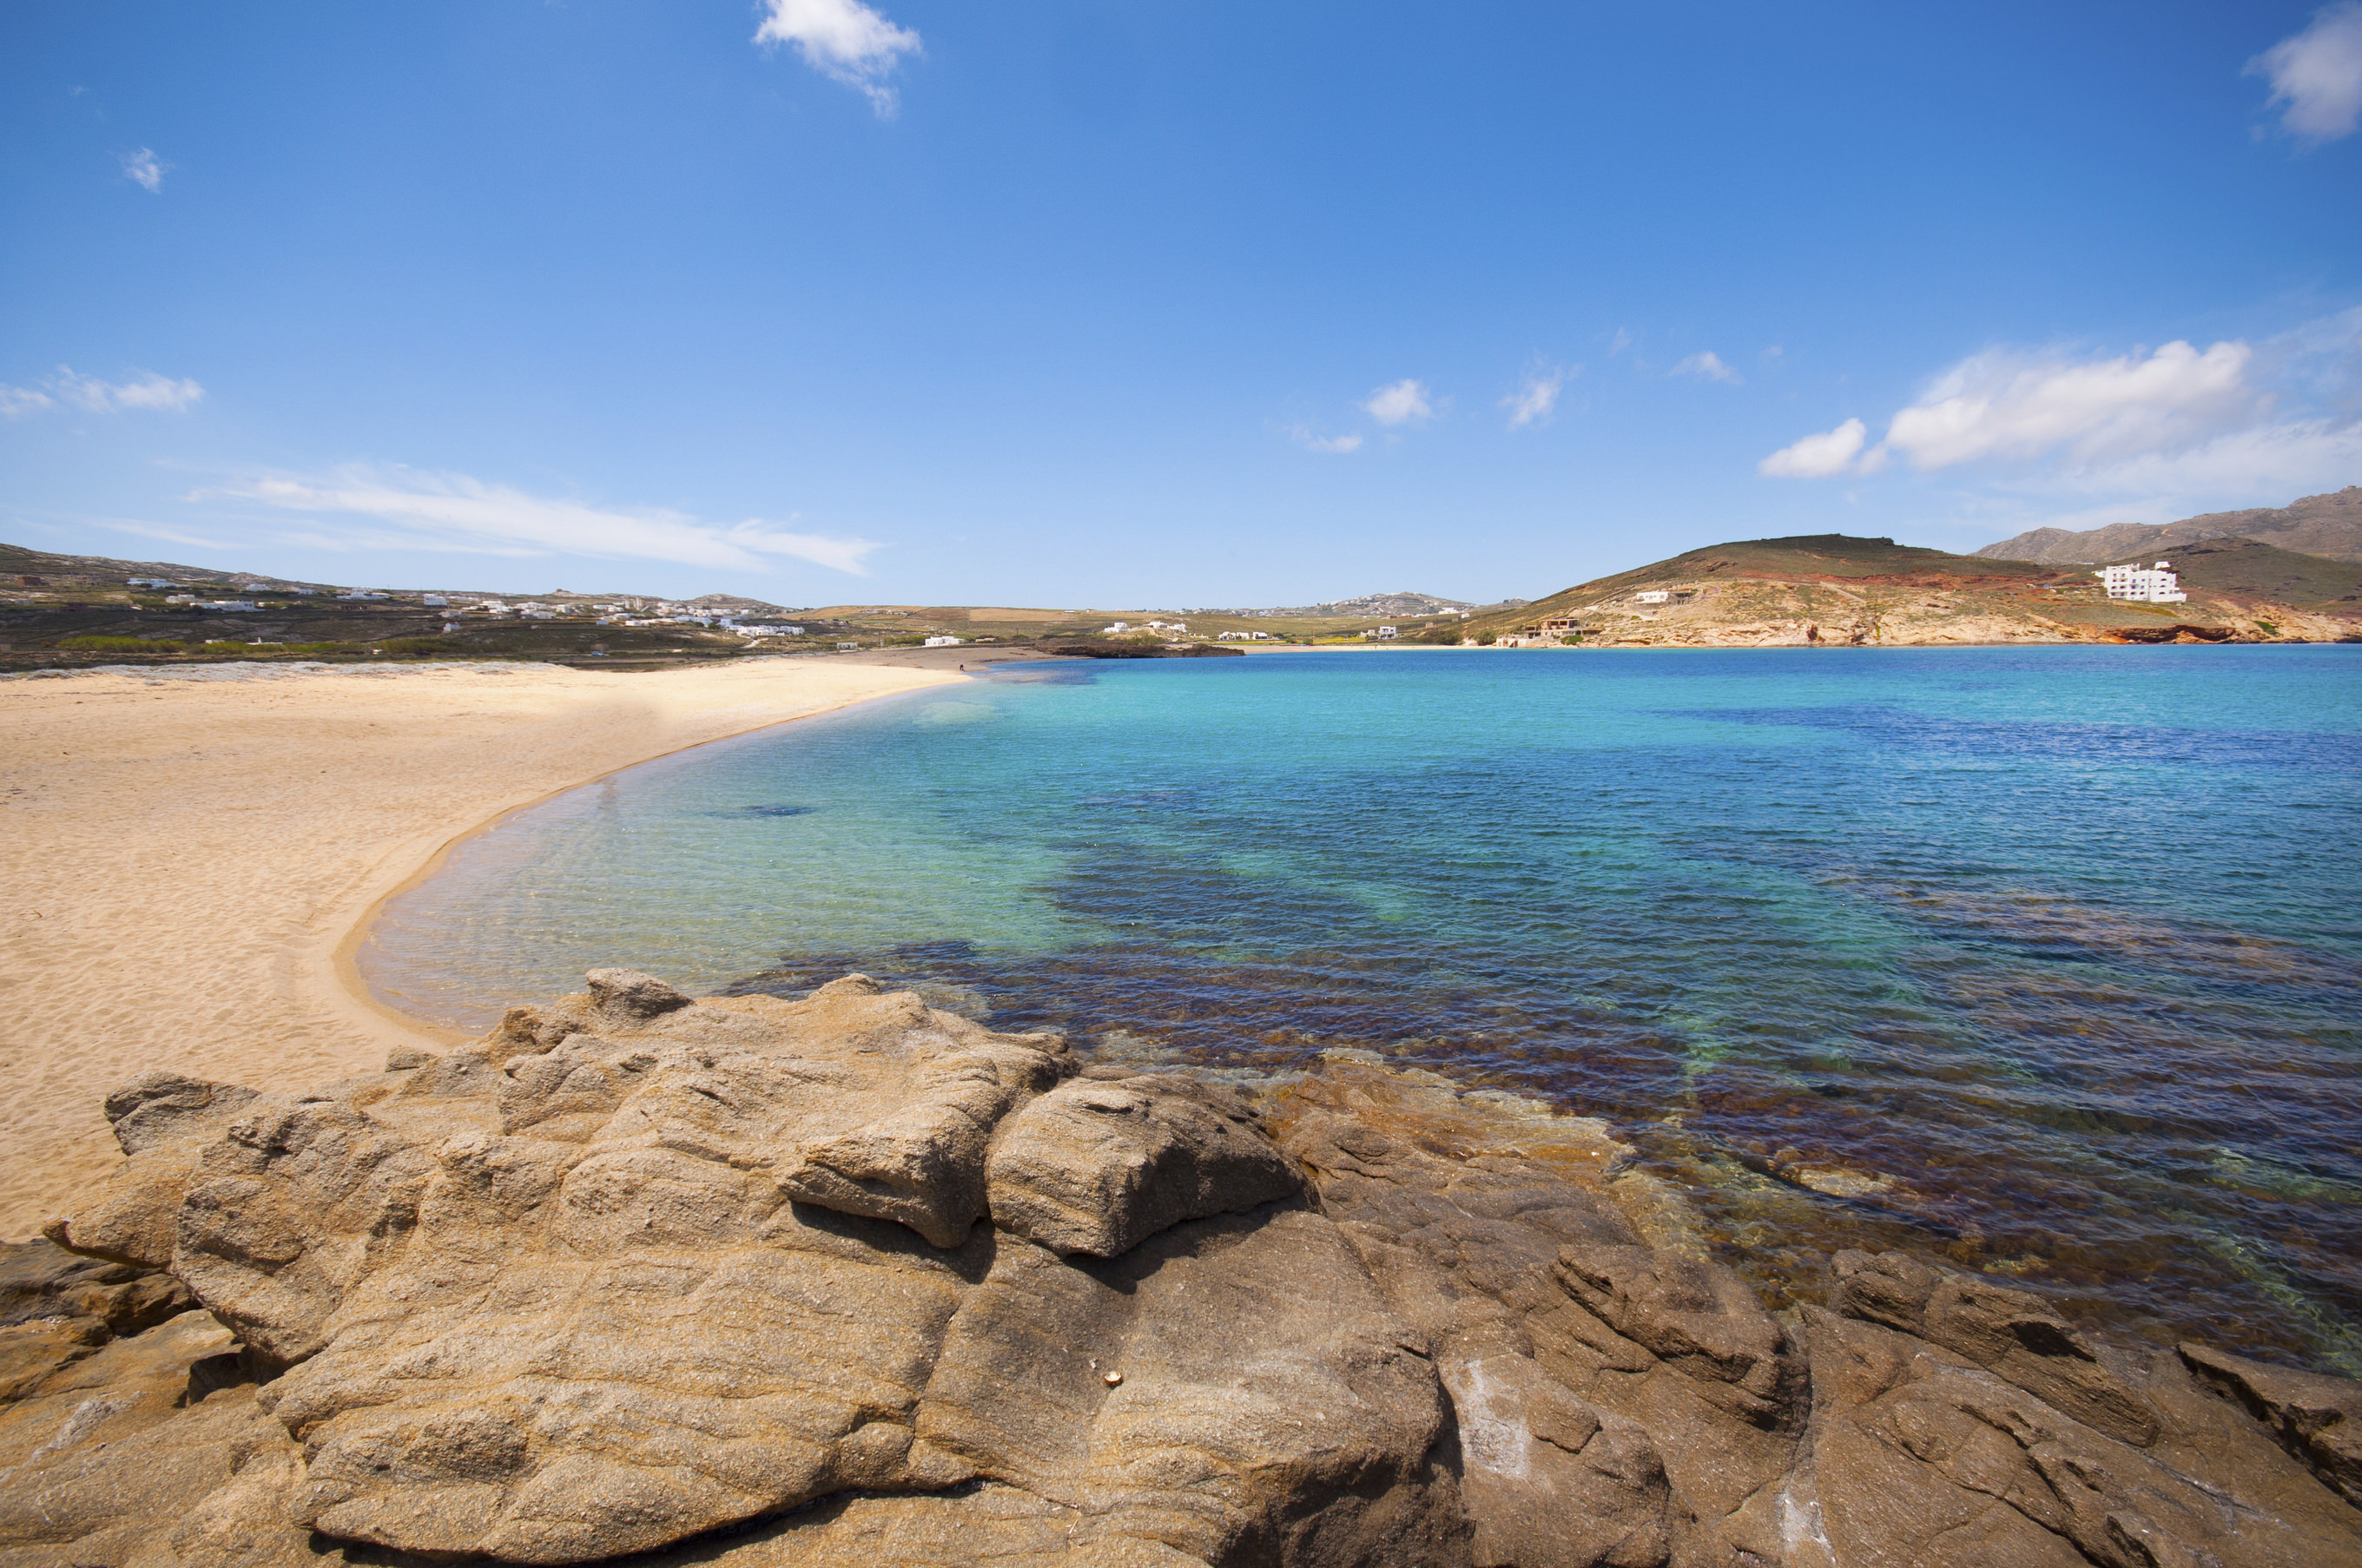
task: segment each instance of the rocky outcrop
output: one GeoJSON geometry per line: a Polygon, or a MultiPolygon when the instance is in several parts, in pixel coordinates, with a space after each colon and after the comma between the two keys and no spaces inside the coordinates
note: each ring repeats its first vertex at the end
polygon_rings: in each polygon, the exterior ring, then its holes
{"type": "Polygon", "coordinates": [[[2180,1347],[2180,1359],[2209,1386],[2237,1402],[2268,1429],[2284,1448],[2351,1504],[2362,1508],[2362,1385],[2256,1362],[2187,1342],[2180,1347]]]}
{"type": "Polygon", "coordinates": [[[159,1077],[108,1100],[127,1159],[104,1191],[0,1269],[17,1303],[21,1371],[0,1407],[0,1562],[176,1565],[413,1561],[593,1562],[628,1555],[746,1568],[1195,1563],[1466,1568],[2362,1563],[2362,1512],[2352,1507],[2354,1386],[2204,1352],[2143,1358],[2093,1340],[2031,1295],[1896,1254],[1845,1254],[1830,1306],[1774,1316],[1699,1243],[1679,1196],[1637,1170],[1606,1125],[1343,1052],[1307,1075],[1239,1081],[1079,1060],[1056,1036],[1006,1034],[853,976],[803,999],[689,999],[646,976],[599,970],[584,995],[512,1013],[475,1045],[292,1098],[159,1077]],[[116,1322],[68,1355],[42,1324],[116,1322]]]}

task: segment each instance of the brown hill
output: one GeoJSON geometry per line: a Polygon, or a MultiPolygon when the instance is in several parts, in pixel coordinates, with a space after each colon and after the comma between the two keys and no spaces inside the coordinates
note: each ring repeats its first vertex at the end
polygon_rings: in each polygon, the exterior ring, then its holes
{"type": "Polygon", "coordinates": [[[2353,568],[2248,542],[2194,553],[2187,602],[2167,605],[2109,602],[2092,570],[1896,545],[1892,539],[1822,535],[1731,542],[1585,582],[1522,607],[1478,615],[1437,630],[1431,640],[1487,639],[1615,646],[1723,646],[2342,639],[2357,634],[2353,568]]]}
{"type": "Polygon", "coordinates": [[[2202,588],[2305,608],[2352,607],[2362,605],[2362,566],[2347,560],[2301,553],[2247,538],[2213,538],[2172,547],[2170,562],[2186,589],[2202,588]]]}
{"type": "Polygon", "coordinates": [[[2156,551],[2180,548],[2202,539],[2244,538],[2294,552],[2362,564],[2362,486],[2349,486],[2340,491],[2301,498],[2284,508],[2262,508],[2203,514],[2165,525],[2117,525],[2079,532],[2050,528],[2035,529],[1974,551],[1979,558],[2061,565],[2117,563],[2156,551]]]}

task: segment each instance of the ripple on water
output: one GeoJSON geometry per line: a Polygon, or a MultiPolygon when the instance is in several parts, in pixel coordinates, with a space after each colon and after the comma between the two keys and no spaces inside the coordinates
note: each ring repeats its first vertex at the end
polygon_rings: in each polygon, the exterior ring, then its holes
{"type": "Polygon", "coordinates": [[[1646,1162],[1690,1185],[1713,1234],[1772,1297],[1818,1298],[1837,1248],[1896,1246],[2007,1275],[2136,1334],[2183,1334],[2362,1372],[2362,938],[2349,906],[2361,865],[2362,648],[1304,657],[1065,668],[858,710],[657,763],[515,819],[392,908],[365,959],[373,984],[425,1014],[476,1022],[598,962],[630,961],[701,988],[798,991],[853,968],[911,984],[1004,1027],[1059,1027],[1111,1050],[1267,1069],[1349,1045],[1612,1120],[1646,1162]]]}

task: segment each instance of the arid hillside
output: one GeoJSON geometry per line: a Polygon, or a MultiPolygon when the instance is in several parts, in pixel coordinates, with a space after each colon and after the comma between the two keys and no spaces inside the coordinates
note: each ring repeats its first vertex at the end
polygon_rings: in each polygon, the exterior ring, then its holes
{"type": "Polygon", "coordinates": [[[2254,540],[2287,551],[2362,564],[2362,486],[2348,486],[2340,491],[2301,498],[2282,508],[2260,508],[2203,514],[2164,525],[2123,524],[2078,532],[2051,528],[2036,529],[1976,550],[1978,558],[2025,561],[2056,566],[2119,563],[2150,552],[2187,547],[2192,542],[2233,538],[2254,540]]]}
{"type": "Polygon", "coordinates": [[[1916,645],[2095,642],[2336,640],[2362,636],[2362,604],[2345,565],[2257,546],[2194,553],[2184,603],[2157,604],[2110,602],[2088,567],[2061,568],[1896,545],[1892,539],[1821,535],[1728,543],[1578,585],[1526,606],[1472,618],[1451,631],[1516,646],[1704,646],[1916,645]]]}

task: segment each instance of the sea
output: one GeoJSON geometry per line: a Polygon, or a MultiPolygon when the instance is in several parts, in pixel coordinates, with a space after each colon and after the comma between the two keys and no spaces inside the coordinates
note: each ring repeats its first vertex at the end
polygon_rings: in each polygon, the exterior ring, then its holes
{"type": "Polygon", "coordinates": [[[480,1029],[515,1001],[554,999],[599,965],[646,968],[693,992],[801,992],[851,970],[898,982],[1006,1029],[1060,1028],[1087,1051],[1233,1071],[1294,1072],[1342,1045],[1609,1120],[1636,1161],[1689,1193],[1717,1251],[1777,1304],[1824,1299],[1837,1250],[1897,1248],[2010,1280],[2132,1342],[2198,1338],[2247,1353],[2362,1376],[2362,646],[1758,650],[1409,650],[1021,664],[634,767],[503,820],[385,908],[360,956],[381,999],[431,1021],[480,1029]]]}

